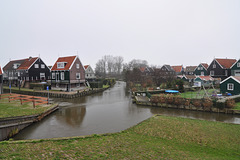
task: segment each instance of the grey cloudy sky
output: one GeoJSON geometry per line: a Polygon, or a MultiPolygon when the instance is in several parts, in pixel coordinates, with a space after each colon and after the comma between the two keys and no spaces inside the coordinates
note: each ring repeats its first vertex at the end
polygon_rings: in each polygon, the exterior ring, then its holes
{"type": "Polygon", "coordinates": [[[214,57],[240,58],[240,0],[0,0],[0,65],[3,66],[11,59],[17,59],[26,58],[30,56],[40,56],[48,65],[52,65],[59,56],[79,55],[83,64],[90,64],[94,66],[98,59],[105,55],[123,56],[125,62],[135,59],[142,59],[147,60],[149,64],[158,65],[168,64],[173,65],[181,64],[185,65],[197,65],[201,62],[205,62],[210,63],[214,57]]]}

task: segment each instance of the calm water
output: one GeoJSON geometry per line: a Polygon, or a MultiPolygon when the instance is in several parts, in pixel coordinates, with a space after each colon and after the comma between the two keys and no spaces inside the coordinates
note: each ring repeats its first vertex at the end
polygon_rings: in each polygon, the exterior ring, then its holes
{"type": "Polygon", "coordinates": [[[14,137],[15,140],[26,139],[40,139],[45,138],[66,137],[86,135],[117,132],[128,128],[150,117],[155,114],[159,114],[173,116],[193,118],[198,119],[202,119],[214,121],[219,121],[231,123],[235,123],[240,124],[240,116],[201,112],[182,110],[170,109],[156,108],[158,107],[139,106],[132,104],[130,96],[126,90],[126,84],[123,82],[117,82],[114,87],[101,93],[97,94],[91,96],[83,97],[77,99],[65,100],[67,99],[62,100],[56,99],[60,104],[60,109],[44,119],[41,122],[35,123],[22,131],[14,137]]]}

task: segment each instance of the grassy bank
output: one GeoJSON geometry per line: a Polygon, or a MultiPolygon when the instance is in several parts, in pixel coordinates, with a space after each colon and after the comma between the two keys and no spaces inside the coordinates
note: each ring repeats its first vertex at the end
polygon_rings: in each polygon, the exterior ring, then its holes
{"type": "MultiPolygon", "coordinates": [[[[203,90],[199,91],[201,92],[197,91],[192,91],[181,93],[181,97],[186,98],[199,98],[199,99],[203,98],[203,97],[205,93],[205,91],[203,90]]],[[[215,90],[213,89],[208,89],[207,92],[209,95],[210,96],[212,96],[213,95],[215,90]]]]}
{"type": "Polygon", "coordinates": [[[64,158],[69,159],[149,159],[230,159],[239,159],[240,155],[240,141],[239,137],[240,133],[240,125],[228,124],[224,123],[198,120],[194,120],[182,118],[159,116],[155,116],[134,127],[120,133],[105,135],[94,135],[89,137],[79,138],[81,137],[62,140],[50,140],[12,141],[0,142],[0,158],[5,159],[60,159],[64,158]]]}
{"type": "Polygon", "coordinates": [[[33,115],[43,113],[45,111],[46,111],[52,107],[53,107],[54,103],[53,105],[42,105],[36,106],[34,109],[32,102],[28,103],[23,103],[23,105],[22,106],[19,100],[8,102],[8,99],[1,99],[0,102],[0,118],[13,117],[18,116],[33,115]]]}

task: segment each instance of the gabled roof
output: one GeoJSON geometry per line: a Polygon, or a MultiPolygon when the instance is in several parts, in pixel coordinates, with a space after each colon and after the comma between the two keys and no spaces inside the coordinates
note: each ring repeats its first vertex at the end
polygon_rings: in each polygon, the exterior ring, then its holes
{"type": "Polygon", "coordinates": [[[215,59],[221,66],[222,68],[226,69],[230,69],[230,67],[238,60],[234,59],[215,59]]]}
{"type": "Polygon", "coordinates": [[[220,82],[220,84],[224,83],[226,81],[231,78],[232,79],[239,83],[240,85],[240,76],[231,76],[229,77],[224,80],[220,82]]]}
{"type": "Polygon", "coordinates": [[[84,67],[85,71],[87,69],[89,65],[85,65],[84,67]]]}
{"type": "Polygon", "coordinates": [[[232,68],[236,63],[240,62],[240,59],[236,61],[230,68],[232,68]]]}
{"type": "Polygon", "coordinates": [[[210,76],[196,76],[198,77],[202,80],[209,81],[213,81],[214,79],[210,76]]]}
{"type": "Polygon", "coordinates": [[[194,72],[194,70],[198,67],[196,66],[186,66],[185,71],[190,72],[194,72]]]}
{"type": "Polygon", "coordinates": [[[194,75],[186,75],[182,76],[185,77],[187,79],[195,79],[197,77],[194,75]]]}
{"type": "Polygon", "coordinates": [[[174,71],[172,67],[169,65],[163,65],[161,68],[165,67],[168,71],[174,71]]]}
{"type": "Polygon", "coordinates": [[[174,71],[177,72],[181,72],[183,67],[182,65],[180,66],[171,66],[174,71]]]}
{"type": "Polygon", "coordinates": [[[144,72],[146,67],[141,67],[139,68],[141,72],[144,72]]]}
{"type": "Polygon", "coordinates": [[[28,59],[24,59],[26,60],[16,69],[19,70],[26,70],[30,68],[38,58],[39,57],[33,57],[35,58],[29,57],[28,59]]]}
{"type": "Polygon", "coordinates": [[[13,65],[13,64],[18,63],[21,65],[26,59],[20,59],[18,60],[14,60],[10,61],[3,67],[3,71],[8,71],[6,70],[12,69],[13,65]]]}
{"type": "Polygon", "coordinates": [[[201,64],[207,71],[208,65],[207,63],[201,63],[201,64]]]}
{"type": "Polygon", "coordinates": [[[68,57],[59,57],[53,66],[51,70],[51,71],[56,70],[67,70],[71,69],[71,67],[77,57],[78,56],[70,56],[68,57]],[[63,68],[57,68],[57,63],[59,62],[65,62],[65,67],[63,68]]]}
{"type": "Polygon", "coordinates": [[[0,75],[4,74],[3,73],[0,65],[0,75]]]}

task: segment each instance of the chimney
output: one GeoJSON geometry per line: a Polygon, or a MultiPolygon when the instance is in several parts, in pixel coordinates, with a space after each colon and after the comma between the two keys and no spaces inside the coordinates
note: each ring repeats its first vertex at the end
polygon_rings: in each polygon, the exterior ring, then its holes
{"type": "Polygon", "coordinates": [[[33,58],[30,56],[29,59],[29,61],[33,58]]]}

